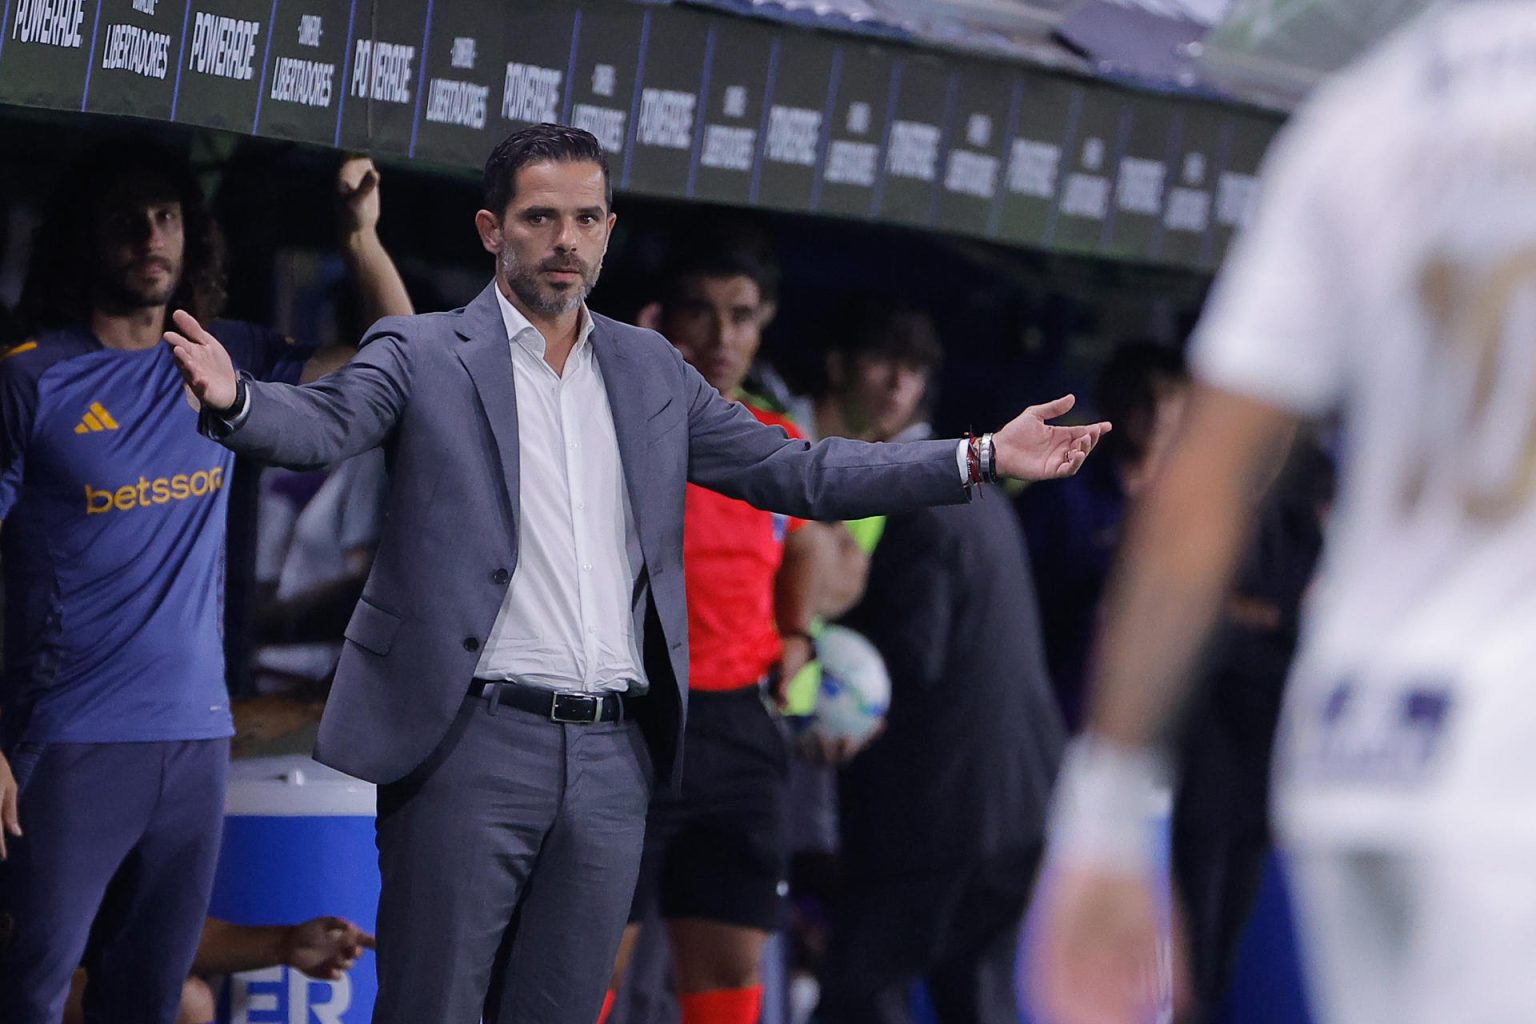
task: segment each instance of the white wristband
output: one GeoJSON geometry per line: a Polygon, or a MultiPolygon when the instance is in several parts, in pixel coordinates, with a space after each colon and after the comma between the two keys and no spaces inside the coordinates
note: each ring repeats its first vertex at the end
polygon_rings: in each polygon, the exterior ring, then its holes
{"type": "Polygon", "coordinates": [[[1157,752],[1141,748],[1125,748],[1091,736],[1081,736],[1070,742],[1053,794],[1048,826],[1051,857],[1077,867],[1140,875],[1150,872],[1156,863],[1154,822],[1167,811],[1167,771],[1164,758],[1157,752]]]}

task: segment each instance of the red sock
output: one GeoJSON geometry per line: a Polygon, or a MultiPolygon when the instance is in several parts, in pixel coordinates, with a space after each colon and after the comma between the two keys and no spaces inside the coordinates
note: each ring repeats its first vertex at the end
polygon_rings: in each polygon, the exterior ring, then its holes
{"type": "Polygon", "coordinates": [[[683,994],[679,998],[682,1024],[758,1024],[761,1008],[763,989],[762,984],[751,987],[683,994]]]}
{"type": "Polygon", "coordinates": [[[612,1011],[615,1000],[615,992],[611,989],[607,991],[599,1016],[597,1020],[597,1024],[605,1024],[612,1011]]]}

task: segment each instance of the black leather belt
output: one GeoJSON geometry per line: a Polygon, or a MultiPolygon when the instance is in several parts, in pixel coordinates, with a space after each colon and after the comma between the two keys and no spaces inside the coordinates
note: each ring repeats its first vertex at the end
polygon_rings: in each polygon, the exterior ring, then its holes
{"type": "Polygon", "coordinates": [[[517,708],[563,724],[593,724],[606,721],[621,721],[631,715],[634,698],[626,694],[612,691],[592,692],[561,690],[514,681],[490,681],[476,679],[468,689],[471,697],[489,699],[492,712],[499,704],[517,708]]]}

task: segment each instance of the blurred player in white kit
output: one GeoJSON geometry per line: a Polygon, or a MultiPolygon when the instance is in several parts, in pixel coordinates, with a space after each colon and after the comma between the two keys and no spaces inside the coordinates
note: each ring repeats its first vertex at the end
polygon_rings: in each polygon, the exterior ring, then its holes
{"type": "Polygon", "coordinates": [[[1075,744],[1059,784],[1051,834],[1053,883],[1043,897],[1026,974],[1038,1015],[1051,1024],[1144,1024],[1154,976],[1153,854],[1143,798],[1164,764],[1160,749],[1242,548],[1251,511],[1299,421],[1342,416],[1340,496],[1292,679],[1277,757],[1274,818],[1291,870],[1313,1007],[1321,1024],[1531,1024],[1536,1014],[1536,548],[1536,3],[1478,2],[1438,7],[1321,90],[1285,131],[1268,159],[1259,211],[1226,265],[1191,350],[1197,388],[1183,438],[1132,524],[1097,645],[1096,694],[1088,733],[1075,744]]]}

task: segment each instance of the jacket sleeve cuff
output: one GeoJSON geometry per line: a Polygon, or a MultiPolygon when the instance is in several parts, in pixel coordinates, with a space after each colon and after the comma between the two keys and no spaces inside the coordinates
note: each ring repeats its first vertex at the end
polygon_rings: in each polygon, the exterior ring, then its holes
{"type": "Polygon", "coordinates": [[[247,382],[249,378],[242,372],[239,378],[235,403],[228,410],[218,411],[202,406],[199,412],[199,432],[209,438],[217,441],[228,437],[240,428],[249,417],[251,402],[250,392],[247,382]]]}

